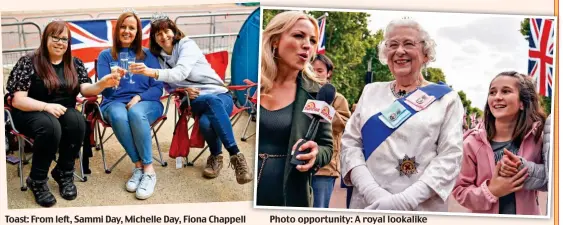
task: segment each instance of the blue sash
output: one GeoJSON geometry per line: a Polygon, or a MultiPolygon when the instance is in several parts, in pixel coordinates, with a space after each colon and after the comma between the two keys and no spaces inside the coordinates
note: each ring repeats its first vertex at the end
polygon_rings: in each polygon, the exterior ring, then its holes
{"type": "MultiPolygon", "coordinates": [[[[393,112],[385,111],[385,110],[376,114],[369,118],[367,122],[363,126],[361,132],[364,157],[366,161],[374,151],[382,143],[396,130],[410,118],[418,112],[423,110],[430,106],[434,102],[442,98],[446,94],[453,90],[441,81],[437,84],[431,84],[417,89],[406,96],[395,101],[390,107],[393,112]],[[419,90],[426,94],[425,98],[429,97],[436,98],[423,108],[422,109],[414,107],[411,104],[407,103],[407,99],[413,94],[420,94],[419,90]]],[[[345,185],[341,179],[341,188],[347,188],[347,195],[346,202],[347,208],[349,208],[353,187],[345,185]]]]}

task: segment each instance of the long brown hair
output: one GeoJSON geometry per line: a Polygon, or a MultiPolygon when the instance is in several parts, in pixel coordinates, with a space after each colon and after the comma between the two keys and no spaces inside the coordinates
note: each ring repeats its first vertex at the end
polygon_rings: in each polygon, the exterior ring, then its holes
{"type": "Polygon", "coordinates": [[[162,48],[157,42],[156,39],[156,34],[161,31],[163,30],[170,29],[175,34],[173,40],[173,45],[177,44],[181,39],[185,37],[185,35],[176,25],[173,21],[167,18],[163,19],[157,20],[151,23],[150,38],[150,50],[152,54],[156,56],[160,55],[162,48]]]}
{"type": "Polygon", "coordinates": [[[62,61],[64,66],[64,75],[66,83],[65,86],[70,94],[78,86],[77,72],[74,66],[71,53],[71,33],[64,21],[53,21],[47,25],[42,35],[40,45],[33,56],[33,64],[38,76],[44,83],[49,93],[51,93],[60,88],[62,84],[55,71],[51,62],[47,42],[53,36],[57,36],[61,34],[66,30],[68,37],[67,47],[66,51],[63,55],[62,61]]]}
{"type": "Polygon", "coordinates": [[[122,48],[122,44],[119,38],[121,26],[123,25],[125,19],[129,17],[134,17],[137,22],[137,31],[134,39],[129,48],[134,51],[137,59],[144,59],[144,54],[142,46],[142,26],[141,21],[137,15],[131,12],[126,12],[121,14],[117,20],[115,28],[113,32],[113,45],[111,49],[111,54],[114,59],[118,59],[118,53],[122,48]]]}
{"type": "MultiPolygon", "coordinates": [[[[535,86],[530,77],[513,71],[509,71],[507,72],[503,72],[497,75],[491,82],[501,76],[505,76],[512,77],[518,80],[519,98],[523,106],[523,110],[520,111],[517,119],[515,128],[512,135],[512,139],[518,146],[528,132],[533,129],[534,123],[541,122],[535,135],[535,142],[539,141],[542,133],[546,118],[546,114],[540,102],[540,98],[535,90],[535,86]]],[[[484,123],[487,134],[487,138],[490,142],[496,134],[495,119],[487,102],[484,112],[484,123]]]]}

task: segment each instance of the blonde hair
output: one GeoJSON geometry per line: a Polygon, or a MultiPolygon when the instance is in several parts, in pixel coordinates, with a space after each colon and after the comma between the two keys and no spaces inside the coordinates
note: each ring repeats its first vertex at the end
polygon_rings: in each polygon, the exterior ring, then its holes
{"type": "MultiPolygon", "coordinates": [[[[300,11],[286,11],[275,16],[269,23],[263,32],[262,39],[261,71],[260,90],[261,94],[267,94],[272,89],[273,83],[277,75],[278,70],[273,48],[273,44],[278,41],[279,41],[282,34],[293,27],[301,19],[309,20],[314,26],[316,35],[319,33],[319,28],[316,19],[300,11]]],[[[310,79],[318,83],[320,83],[312,69],[312,65],[308,61],[303,69],[303,74],[310,79]]],[[[316,43],[313,47],[314,50],[311,58],[312,60],[315,56],[317,45],[316,43]]]]}

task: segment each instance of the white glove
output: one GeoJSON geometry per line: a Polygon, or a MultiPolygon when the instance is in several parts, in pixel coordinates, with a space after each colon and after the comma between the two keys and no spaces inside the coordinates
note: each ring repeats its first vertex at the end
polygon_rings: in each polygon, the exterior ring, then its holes
{"type": "Polygon", "coordinates": [[[431,197],[434,193],[432,189],[422,181],[417,181],[400,193],[388,196],[370,205],[365,209],[378,210],[390,210],[411,211],[415,209],[421,203],[425,201],[431,197]]]}
{"type": "Polygon", "coordinates": [[[350,177],[352,183],[358,190],[360,194],[364,197],[367,204],[372,204],[377,201],[391,195],[389,192],[379,186],[379,185],[373,178],[373,176],[366,166],[362,165],[354,168],[351,172],[350,177]]]}

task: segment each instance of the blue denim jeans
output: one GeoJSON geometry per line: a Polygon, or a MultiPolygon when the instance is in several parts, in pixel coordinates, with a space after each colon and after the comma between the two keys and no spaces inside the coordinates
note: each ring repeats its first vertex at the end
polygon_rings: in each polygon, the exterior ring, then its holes
{"type": "Polygon", "coordinates": [[[134,163],[141,161],[144,166],[152,163],[152,138],[150,125],[163,114],[163,106],[160,102],[152,101],[140,101],[128,110],[126,108],[126,104],[119,102],[112,103],[105,108],[103,112],[104,117],[112,127],[113,130],[118,140],[134,163]]]}
{"type": "Polygon", "coordinates": [[[313,176],[312,181],[313,192],[314,198],[314,202],[313,207],[318,208],[328,208],[329,206],[330,200],[333,190],[335,182],[336,177],[324,176],[313,176]]]}
{"type": "MultiPolygon", "coordinates": [[[[237,145],[235,141],[232,127],[230,119],[230,114],[233,108],[233,100],[230,93],[217,94],[219,95],[209,94],[199,96],[195,99],[190,101],[193,115],[199,116],[199,120],[200,130],[209,147],[211,155],[219,155],[222,151],[222,143],[227,150],[228,150],[237,145]]],[[[232,155],[239,152],[228,152],[232,155]]]]}

